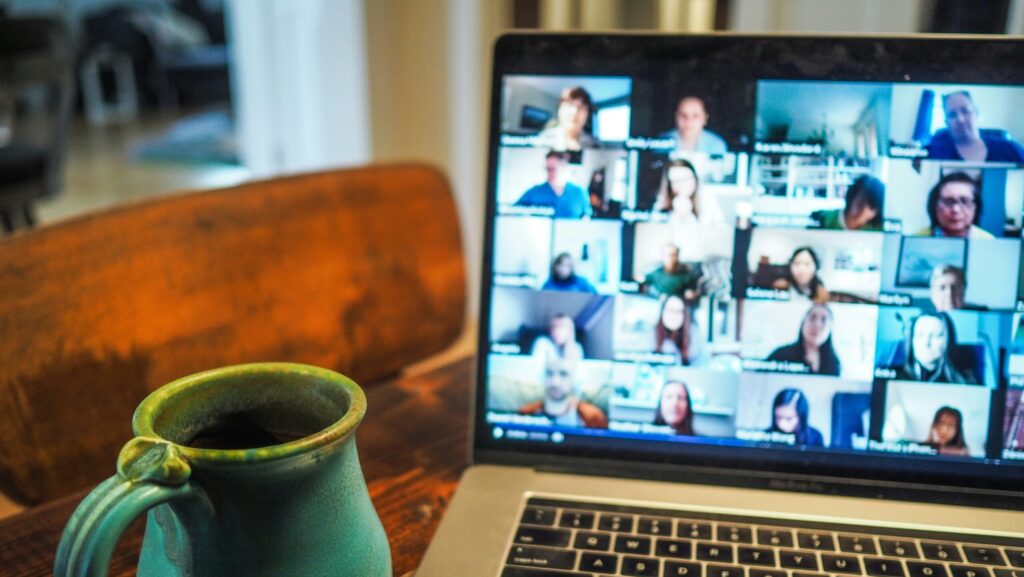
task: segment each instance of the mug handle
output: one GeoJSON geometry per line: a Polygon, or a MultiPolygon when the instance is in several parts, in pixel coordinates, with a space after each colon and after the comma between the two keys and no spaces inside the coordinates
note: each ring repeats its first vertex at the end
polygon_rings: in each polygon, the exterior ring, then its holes
{"type": "Polygon", "coordinates": [[[117,474],[97,486],[79,505],[69,520],[58,547],[54,569],[54,577],[105,577],[108,573],[108,566],[116,544],[122,533],[137,516],[151,508],[164,503],[194,497],[208,504],[200,489],[189,481],[191,469],[188,463],[180,454],[176,446],[166,441],[147,437],[135,437],[124,446],[118,457],[117,474]]]}

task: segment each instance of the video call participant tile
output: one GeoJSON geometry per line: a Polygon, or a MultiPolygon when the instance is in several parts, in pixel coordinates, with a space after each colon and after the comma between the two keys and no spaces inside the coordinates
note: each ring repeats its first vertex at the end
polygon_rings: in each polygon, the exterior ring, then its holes
{"type": "Polygon", "coordinates": [[[868,444],[872,450],[909,454],[985,458],[990,416],[992,391],[982,387],[892,380],[886,384],[884,410],[880,438],[868,444]]]}

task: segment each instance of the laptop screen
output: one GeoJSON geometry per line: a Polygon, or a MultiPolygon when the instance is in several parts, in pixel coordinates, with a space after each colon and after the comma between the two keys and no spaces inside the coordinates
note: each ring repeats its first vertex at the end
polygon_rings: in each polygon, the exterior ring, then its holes
{"type": "Polygon", "coordinates": [[[1024,284],[1021,243],[1024,209],[1024,80],[1019,66],[1022,41],[706,37],[686,38],[520,36],[503,38],[496,51],[490,170],[477,448],[530,454],[745,468],[1007,488],[1024,473],[1024,284]]]}

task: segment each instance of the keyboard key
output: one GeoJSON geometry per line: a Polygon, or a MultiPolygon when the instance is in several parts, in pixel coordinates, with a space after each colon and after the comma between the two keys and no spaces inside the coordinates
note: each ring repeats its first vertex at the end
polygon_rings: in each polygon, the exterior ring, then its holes
{"type": "Polygon", "coordinates": [[[760,568],[750,568],[748,571],[748,577],[786,577],[786,572],[784,571],[762,569],[760,568]]]}
{"type": "Polygon", "coordinates": [[[590,577],[586,574],[573,572],[571,573],[559,571],[553,571],[542,569],[537,569],[522,567],[505,567],[502,573],[502,577],[590,577]]]}
{"type": "Polygon", "coordinates": [[[1016,569],[1002,569],[998,568],[994,570],[996,577],[1024,577],[1024,570],[1016,569]]]}
{"type": "Polygon", "coordinates": [[[719,525],[717,532],[717,537],[719,541],[735,543],[752,543],[752,532],[750,528],[746,527],[730,525],[719,525]]]}
{"type": "Polygon", "coordinates": [[[979,566],[957,565],[950,565],[950,569],[952,573],[953,577],[991,577],[989,570],[985,567],[979,566]]]}
{"type": "Polygon", "coordinates": [[[801,569],[813,571],[818,571],[819,567],[816,554],[805,551],[783,550],[779,552],[780,563],[782,567],[792,569],[801,569]]]}
{"type": "Polygon", "coordinates": [[[706,577],[745,577],[745,570],[743,567],[731,565],[714,565],[710,564],[706,566],[706,577]]]}
{"type": "Polygon", "coordinates": [[[749,547],[743,547],[741,546],[737,548],[738,563],[748,565],[775,566],[775,553],[770,549],[765,549],[749,547]]]}
{"type": "Polygon", "coordinates": [[[794,572],[792,573],[792,577],[827,577],[826,575],[819,573],[794,572]]]}
{"type": "Polygon", "coordinates": [[[831,573],[838,573],[861,574],[861,569],[858,558],[850,556],[822,554],[821,561],[824,571],[831,573]]]}
{"type": "Polygon", "coordinates": [[[906,540],[897,540],[879,539],[880,547],[883,555],[890,556],[908,558],[920,558],[916,545],[912,541],[906,540]]]}
{"type": "Polygon", "coordinates": [[[522,515],[521,522],[527,524],[550,526],[554,525],[557,511],[553,508],[533,507],[527,507],[522,515]]]}
{"type": "Polygon", "coordinates": [[[909,571],[910,577],[948,577],[948,573],[943,564],[908,561],[907,566],[909,571]]]}
{"type": "Polygon", "coordinates": [[[793,547],[794,541],[792,531],[784,529],[757,529],[758,544],[782,547],[793,547]]]}
{"type": "Polygon", "coordinates": [[[647,518],[641,517],[638,522],[637,532],[641,534],[655,535],[659,536],[663,535],[668,536],[672,536],[672,531],[673,523],[671,519],[657,518],[647,518]]]}
{"type": "Polygon", "coordinates": [[[1020,567],[1024,568],[1024,550],[1006,549],[1005,552],[1010,564],[1016,567],[1020,567]]]}
{"type": "Polygon", "coordinates": [[[692,555],[692,546],[689,541],[669,539],[658,539],[655,546],[655,555],[662,557],[670,557],[680,559],[689,559],[692,555]]]}
{"type": "Polygon", "coordinates": [[[616,537],[615,551],[621,553],[626,553],[640,555],[648,555],[651,550],[651,539],[646,537],[638,537],[620,535],[616,537]]]}
{"type": "Polygon", "coordinates": [[[673,561],[665,561],[664,572],[664,577],[703,577],[700,563],[688,563],[673,561]]]}
{"type": "Polygon", "coordinates": [[[834,541],[831,535],[822,533],[806,532],[798,532],[797,539],[799,548],[808,549],[830,551],[835,551],[834,541]]]}
{"type": "Polygon", "coordinates": [[[600,573],[612,574],[616,573],[618,566],[618,561],[617,556],[589,553],[583,553],[581,556],[579,570],[600,573]]]}
{"type": "Polygon", "coordinates": [[[599,529],[605,531],[624,532],[628,533],[633,531],[633,518],[631,515],[609,514],[602,514],[600,520],[599,525],[599,529]]]}
{"type": "Polygon", "coordinates": [[[628,576],[655,577],[659,576],[660,563],[657,559],[642,557],[631,557],[627,556],[622,558],[622,575],[628,576]]]}
{"type": "Polygon", "coordinates": [[[520,546],[513,546],[507,560],[508,565],[518,565],[554,569],[574,569],[577,553],[573,551],[567,551],[520,546]]]}
{"type": "Polygon", "coordinates": [[[698,560],[728,563],[733,563],[733,546],[714,543],[698,543],[696,550],[696,557],[698,560]]]}
{"type": "Polygon", "coordinates": [[[514,540],[516,544],[537,545],[555,547],[568,547],[570,540],[571,532],[566,530],[550,529],[546,529],[534,527],[520,527],[517,531],[514,540]]]}
{"type": "Polygon", "coordinates": [[[677,524],[677,536],[686,538],[708,540],[712,539],[712,529],[710,523],[694,521],[679,521],[677,524]]]}
{"type": "Polygon", "coordinates": [[[844,535],[839,535],[839,546],[841,551],[849,553],[856,553],[874,555],[878,554],[875,546],[874,541],[871,537],[864,536],[844,535]]]}
{"type": "Polygon", "coordinates": [[[865,571],[870,575],[878,577],[904,577],[905,573],[902,564],[897,560],[878,558],[872,558],[868,557],[863,559],[864,563],[865,571]]]}
{"type": "Polygon", "coordinates": [[[963,561],[956,545],[952,543],[933,542],[933,543],[925,542],[921,544],[921,549],[925,558],[934,560],[956,562],[963,561]]]}
{"type": "Polygon", "coordinates": [[[559,524],[562,527],[582,529],[592,529],[594,524],[594,513],[583,512],[579,511],[563,511],[561,517],[559,524]]]}
{"type": "Polygon", "coordinates": [[[609,534],[598,533],[578,532],[574,542],[574,547],[577,549],[599,551],[606,551],[610,548],[611,538],[609,534]]]}
{"type": "Polygon", "coordinates": [[[991,565],[1007,565],[1001,553],[995,548],[980,547],[963,545],[963,549],[967,562],[991,565]]]}

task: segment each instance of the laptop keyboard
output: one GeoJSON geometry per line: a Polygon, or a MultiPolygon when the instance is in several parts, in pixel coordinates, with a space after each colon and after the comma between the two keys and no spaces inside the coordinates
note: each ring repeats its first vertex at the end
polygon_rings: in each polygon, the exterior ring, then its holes
{"type": "Polygon", "coordinates": [[[961,535],[956,541],[948,534],[828,524],[781,521],[770,519],[530,498],[519,522],[501,577],[567,577],[612,575],[655,577],[1024,577],[1024,540],[961,535]]]}

